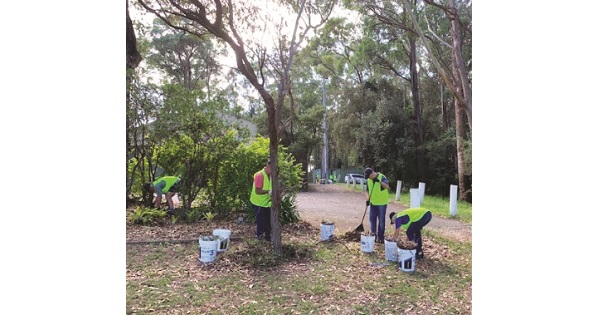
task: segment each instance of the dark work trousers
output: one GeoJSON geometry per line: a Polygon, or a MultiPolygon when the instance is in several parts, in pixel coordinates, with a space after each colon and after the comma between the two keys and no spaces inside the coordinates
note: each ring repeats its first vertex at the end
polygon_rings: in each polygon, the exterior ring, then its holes
{"type": "Polygon", "coordinates": [[[412,241],[417,243],[417,257],[423,255],[422,246],[422,239],[421,232],[422,228],[428,224],[432,220],[432,216],[431,212],[427,212],[421,219],[412,223],[409,227],[406,232],[408,239],[412,241]]]}
{"type": "Polygon", "coordinates": [[[387,205],[380,205],[376,206],[371,204],[370,207],[369,219],[370,223],[371,232],[375,234],[378,242],[383,243],[384,241],[385,225],[387,205]]]}
{"type": "Polygon", "coordinates": [[[258,239],[263,237],[264,234],[264,240],[271,241],[271,229],[270,216],[271,210],[269,206],[269,208],[261,207],[253,205],[256,221],[257,229],[256,233],[258,239]]]}

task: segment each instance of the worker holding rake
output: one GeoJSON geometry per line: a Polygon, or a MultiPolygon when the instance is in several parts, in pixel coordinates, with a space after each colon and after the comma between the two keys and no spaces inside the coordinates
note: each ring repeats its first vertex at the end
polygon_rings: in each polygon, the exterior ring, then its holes
{"type": "Polygon", "coordinates": [[[387,208],[389,201],[389,192],[388,194],[389,183],[387,179],[382,173],[374,172],[372,168],[365,168],[365,178],[367,178],[367,197],[366,206],[370,205],[369,222],[370,220],[371,233],[376,233],[376,243],[384,243],[385,223],[385,219],[387,208]]]}

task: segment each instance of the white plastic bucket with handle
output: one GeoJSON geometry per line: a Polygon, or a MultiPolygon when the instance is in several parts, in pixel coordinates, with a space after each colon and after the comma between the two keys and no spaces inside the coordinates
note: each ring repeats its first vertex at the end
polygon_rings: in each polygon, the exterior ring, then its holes
{"type": "Polygon", "coordinates": [[[372,236],[361,235],[361,251],[367,253],[373,253],[374,251],[375,237],[374,235],[372,236]]]}
{"type": "Polygon", "coordinates": [[[398,257],[399,269],[404,272],[414,272],[416,260],[415,258],[416,256],[416,249],[409,250],[405,249],[397,248],[398,253],[398,257]]]}
{"type": "Polygon", "coordinates": [[[385,245],[385,256],[386,260],[391,261],[397,262],[398,261],[397,250],[398,249],[397,244],[395,241],[388,241],[387,239],[384,241],[385,245]]]}
{"type": "Polygon", "coordinates": [[[332,223],[326,223],[328,224],[321,223],[320,228],[321,233],[320,234],[320,239],[321,241],[328,240],[333,237],[334,231],[334,224],[332,223]]]}
{"type": "Polygon", "coordinates": [[[215,261],[217,253],[218,242],[211,236],[208,237],[204,236],[199,238],[199,246],[200,256],[199,261],[205,263],[210,263],[215,261]]]}
{"type": "Polygon", "coordinates": [[[225,229],[217,229],[213,230],[213,236],[218,236],[220,237],[217,241],[218,244],[217,249],[218,252],[223,252],[227,250],[229,246],[229,241],[231,233],[231,230],[225,229]]]}

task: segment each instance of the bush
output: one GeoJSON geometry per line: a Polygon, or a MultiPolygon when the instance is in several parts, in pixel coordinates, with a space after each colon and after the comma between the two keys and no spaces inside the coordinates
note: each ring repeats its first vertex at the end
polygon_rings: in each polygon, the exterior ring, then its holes
{"type": "MultiPolygon", "coordinates": [[[[298,211],[296,207],[296,198],[295,194],[291,194],[287,195],[284,195],[282,199],[279,216],[280,224],[283,225],[291,223],[296,223],[300,221],[300,216],[298,211]]],[[[250,222],[255,222],[255,214],[251,204],[249,204],[249,209],[247,219],[250,222]]]]}

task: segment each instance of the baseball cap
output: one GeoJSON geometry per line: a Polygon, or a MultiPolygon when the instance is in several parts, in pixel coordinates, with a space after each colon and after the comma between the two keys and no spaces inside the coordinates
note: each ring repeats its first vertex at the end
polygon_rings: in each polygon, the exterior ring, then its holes
{"type": "Polygon", "coordinates": [[[365,177],[369,177],[369,175],[374,171],[370,168],[366,168],[364,173],[365,177]]]}
{"type": "Polygon", "coordinates": [[[395,212],[391,212],[389,215],[389,216],[391,223],[389,224],[394,224],[393,220],[393,216],[394,217],[396,213],[395,212]]]}

